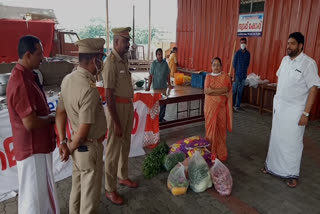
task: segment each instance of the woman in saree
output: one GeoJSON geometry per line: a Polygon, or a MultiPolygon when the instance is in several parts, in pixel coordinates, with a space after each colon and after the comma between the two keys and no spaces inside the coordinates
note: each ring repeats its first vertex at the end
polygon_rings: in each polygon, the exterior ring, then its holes
{"type": "Polygon", "coordinates": [[[212,60],[212,73],[206,75],[204,90],[205,96],[204,114],[205,118],[206,137],[211,144],[211,153],[216,155],[217,158],[222,161],[227,161],[226,130],[232,131],[232,86],[230,77],[226,73],[222,72],[222,63],[220,58],[217,57],[212,60]]]}
{"type": "Polygon", "coordinates": [[[176,68],[178,64],[176,52],[177,52],[177,47],[173,47],[173,48],[169,57],[169,66],[171,73],[170,71],[170,76],[173,77],[174,77],[174,73],[176,73],[176,68]]]}

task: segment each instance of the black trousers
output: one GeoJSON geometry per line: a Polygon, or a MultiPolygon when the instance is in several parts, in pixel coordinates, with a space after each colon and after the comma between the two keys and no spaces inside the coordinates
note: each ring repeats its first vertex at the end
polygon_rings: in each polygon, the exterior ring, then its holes
{"type": "Polygon", "coordinates": [[[160,106],[159,121],[162,122],[163,122],[165,116],[166,106],[167,105],[160,105],[160,106]]]}

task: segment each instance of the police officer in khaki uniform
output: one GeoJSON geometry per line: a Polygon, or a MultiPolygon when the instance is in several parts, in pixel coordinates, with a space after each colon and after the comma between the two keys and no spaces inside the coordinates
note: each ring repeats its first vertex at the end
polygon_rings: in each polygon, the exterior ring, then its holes
{"type": "Polygon", "coordinates": [[[130,148],[134,114],[132,101],[133,95],[133,89],[131,81],[131,75],[128,66],[128,59],[126,55],[129,49],[130,43],[129,44],[130,38],[129,34],[131,27],[125,28],[117,28],[111,29],[114,35],[113,48],[112,52],[108,56],[103,69],[102,75],[104,82],[104,86],[106,90],[106,94],[107,108],[106,115],[108,127],[108,134],[106,150],[105,165],[105,180],[106,198],[116,204],[123,204],[123,198],[117,194],[117,179],[119,179],[119,184],[129,186],[127,187],[135,188],[139,185],[128,178],[128,159],[130,148]]]}
{"type": "MultiPolygon", "coordinates": [[[[106,133],[107,126],[106,119],[101,100],[95,83],[96,81],[95,76],[101,72],[103,63],[102,58],[104,55],[103,49],[104,39],[93,39],[89,38],[76,42],[79,48],[79,65],[76,70],[69,74],[63,79],[61,87],[61,94],[59,98],[56,116],[56,123],[62,144],[67,142],[66,135],[66,122],[68,117],[71,124],[72,130],[72,138],[68,143],[68,147],[73,160],[72,187],[69,204],[69,214],[87,214],[95,213],[100,201],[103,163],[103,146],[102,142],[106,133]]],[[[62,151],[60,156],[64,156],[62,151]]]]}

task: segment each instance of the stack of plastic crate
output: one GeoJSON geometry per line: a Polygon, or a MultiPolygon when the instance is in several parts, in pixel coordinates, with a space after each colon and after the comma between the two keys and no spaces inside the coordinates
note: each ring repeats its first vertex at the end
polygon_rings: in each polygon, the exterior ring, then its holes
{"type": "Polygon", "coordinates": [[[200,88],[204,88],[205,78],[206,78],[207,72],[201,72],[198,74],[191,74],[191,87],[200,88]]]}

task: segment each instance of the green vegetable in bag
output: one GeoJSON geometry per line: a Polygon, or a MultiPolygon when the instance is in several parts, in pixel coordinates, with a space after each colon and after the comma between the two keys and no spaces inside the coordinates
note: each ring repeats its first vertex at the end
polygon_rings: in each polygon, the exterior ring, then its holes
{"type": "Polygon", "coordinates": [[[185,158],[185,154],[182,152],[176,152],[178,153],[173,153],[166,156],[164,162],[164,168],[168,171],[169,171],[174,167],[180,162],[183,162],[185,158]]]}
{"type": "Polygon", "coordinates": [[[188,173],[190,181],[190,185],[191,189],[195,192],[202,192],[206,190],[208,188],[212,187],[211,174],[210,176],[209,168],[206,162],[198,151],[196,151],[194,155],[191,158],[188,168],[188,173]]]}

